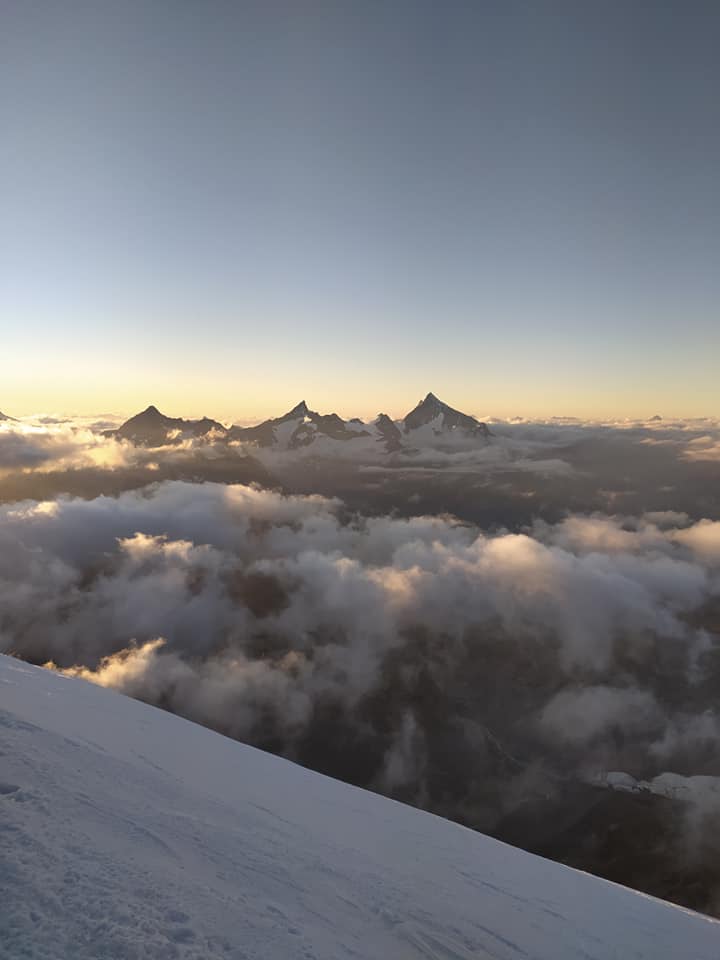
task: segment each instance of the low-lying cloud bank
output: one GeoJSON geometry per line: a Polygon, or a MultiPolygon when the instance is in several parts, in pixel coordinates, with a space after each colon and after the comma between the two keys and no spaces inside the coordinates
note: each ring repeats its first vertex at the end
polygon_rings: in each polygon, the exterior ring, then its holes
{"type": "Polygon", "coordinates": [[[107,417],[100,420],[63,418],[43,415],[29,420],[0,422],[0,503],[16,502],[29,497],[45,501],[65,493],[90,499],[102,494],[117,494],[126,490],[139,489],[153,482],[169,480],[272,483],[267,470],[238,443],[220,443],[194,438],[159,448],[137,446],[129,441],[105,435],[103,431],[113,424],[107,417]]]}
{"type": "Polygon", "coordinates": [[[128,444],[109,444],[90,424],[67,421],[57,421],[53,418],[42,417],[33,422],[15,421],[4,421],[0,423],[0,472],[45,470],[54,469],[62,470],[86,467],[99,467],[112,469],[130,462],[133,453],[128,444]]]}
{"type": "Polygon", "coordinates": [[[631,420],[593,421],[574,418],[557,418],[541,421],[527,420],[519,417],[509,421],[488,419],[489,424],[495,434],[512,445],[525,445],[528,454],[552,446],[560,447],[591,442],[616,439],[620,437],[649,446],[664,446],[675,452],[680,459],[690,462],[712,462],[720,460],[720,420],[711,417],[665,420],[657,416],[646,420],[631,420]]]}
{"type": "Polygon", "coordinates": [[[186,441],[162,448],[138,447],[128,441],[102,435],[110,421],[67,419],[42,416],[31,420],[0,422],[0,475],[12,472],[65,472],[91,469],[111,471],[139,467],[158,469],[161,464],[178,462],[189,455],[199,455],[209,460],[230,454],[246,455],[243,446],[237,443],[216,444],[199,439],[186,441]]]}

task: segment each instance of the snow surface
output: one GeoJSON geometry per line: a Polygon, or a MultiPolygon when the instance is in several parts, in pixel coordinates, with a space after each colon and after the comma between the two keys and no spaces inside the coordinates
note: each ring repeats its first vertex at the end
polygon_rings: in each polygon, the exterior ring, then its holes
{"type": "Polygon", "coordinates": [[[371,425],[366,423],[359,419],[345,421],[345,426],[347,430],[359,433],[371,429],[371,425]]]}
{"type": "Polygon", "coordinates": [[[713,799],[716,804],[720,799],[720,777],[701,775],[685,776],[670,772],[663,773],[649,780],[638,780],[624,772],[612,771],[597,776],[593,782],[612,789],[630,792],[648,791],[675,800],[693,801],[701,804],[713,799]]]}
{"type": "Polygon", "coordinates": [[[230,960],[340,960],[344,958],[458,960],[477,958],[552,960],[716,960],[720,955],[720,923],[514,849],[439,818],[321,776],[228,739],[182,719],[101,688],[0,656],[0,958],[20,958],[230,960]]]}
{"type": "Polygon", "coordinates": [[[304,415],[300,417],[275,425],[273,429],[277,444],[282,449],[286,449],[289,445],[293,435],[300,425],[304,423],[307,419],[304,415]]]}

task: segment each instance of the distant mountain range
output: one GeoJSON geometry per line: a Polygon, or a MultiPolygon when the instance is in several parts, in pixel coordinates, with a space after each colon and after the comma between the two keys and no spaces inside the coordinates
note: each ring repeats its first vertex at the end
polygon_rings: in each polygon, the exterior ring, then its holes
{"type": "Polygon", "coordinates": [[[127,440],[139,445],[160,446],[197,438],[247,442],[262,448],[289,451],[311,447],[315,450],[329,453],[340,444],[352,443],[354,448],[390,452],[431,446],[447,447],[487,442],[491,434],[486,424],[445,404],[431,392],[406,416],[396,422],[384,413],[367,423],[357,418],[344,420],[337,413],[321,414],[309,408],[304,400],[283,415],[250,427],[237,426],[225,427],[219,422],[206,417],[196,420],[168,417],[152,406],[131,418],[116,430],[105,431],[104,435],[127,440]]]}

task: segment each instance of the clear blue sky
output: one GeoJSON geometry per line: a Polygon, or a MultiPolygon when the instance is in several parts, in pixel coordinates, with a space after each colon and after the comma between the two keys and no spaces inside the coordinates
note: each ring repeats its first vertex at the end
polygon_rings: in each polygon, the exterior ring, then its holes
{"type": "Polygon", "coordinates": [[[316,407],[348,414],[402,413],[428,390],[475,414],[720,414],[720,2],[486,2],[154,0],[32,2],[0,0],[0,408],[21,413],[36,409],[129,410],[154,402],[172,412],[254,417],[277,412],[304,397],[316,407]]]}

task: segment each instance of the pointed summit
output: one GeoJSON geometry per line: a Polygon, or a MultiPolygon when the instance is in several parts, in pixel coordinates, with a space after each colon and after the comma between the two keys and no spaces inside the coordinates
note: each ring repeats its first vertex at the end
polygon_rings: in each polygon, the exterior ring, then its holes
{"type": "Polygon", "coordinates": [[[302,400],[284,415],[270,419],[251,427],[233,426],[229,432],[229,439],[252,442],[262,447],[276,447],[287,450],[311,446],[316,439],[344,441],[351,441],[369,435],[362,422],[355,418],[351,426],[336,413],[322,414],[309,408],[306,402],[302,400]]]}
{"type": "MultiPolygon", "coordinates": [[[[275,429],[298,420],[314,419],[318,415],[310,410],[303,399],[288,412],[278,417],[267,420],[255,426],[249,427],[233,426],[230,430],[228,435],[231,440],[240,440],[253,442],[262,447],[274,447],[279,439],[275,429]]],[[[298,428],[304,425],[300,424],[298,428]]]]}
{"type": "Polygon", "coordinates": [[[288,412],[277,420],[281,422],[292,419],[309,416],[311,412],[310,412],[304,399],[288,412]]]}
{"type": "Polygon", "coordinates": [[[401,434],[400,430],[394,421],[385,413],[380,413],[375,420],[374,425],[379,435],[380,442],[384,443],[387,452],[394,452],[400,449],[402,445],[401,434]]]}
{"type": "Polygon", "coordinates": [[[405,432],[421,427],[440,416],[448,408],[430,391],[404,419],[405,432]]]}
{"type": "Polygon", "coordinates": [[[444,434],[458,431],[473,436],[489,436],[489,431],[486,425],[480,422],[473,417],[456,410],[443,402],[430,391],[426,396],[404,419],[404,432],[407,433],[438,421],[434,426],[435,434],[444,434]]]}

